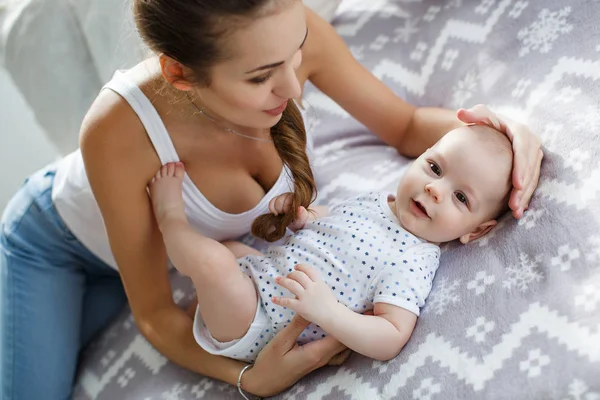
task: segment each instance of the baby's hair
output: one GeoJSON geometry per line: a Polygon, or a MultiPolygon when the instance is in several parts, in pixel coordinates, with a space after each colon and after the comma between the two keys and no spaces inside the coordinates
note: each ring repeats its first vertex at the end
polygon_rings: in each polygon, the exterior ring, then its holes
{"type": "MultiPolygon", "coordinates": [[[[510,159],[511,167],[513,164],[513,158],[514,156],[511,142],[505,133],[503,133],[487,125],[469,125],[468,128],[473,130],[477,134],[476,137],[484,144],[492,147],[493,150],[500,155],[510,159]]],[[[506,194],[491,216],[492,219],[497,219],[510,210],[509,203],[512,186],[512,174],[507,177],[507,187],[506,194]]]]}

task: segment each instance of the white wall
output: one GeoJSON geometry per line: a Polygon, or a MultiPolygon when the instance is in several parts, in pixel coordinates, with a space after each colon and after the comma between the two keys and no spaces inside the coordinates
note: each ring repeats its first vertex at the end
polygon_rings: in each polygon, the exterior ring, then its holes
{"type": "Polygon", "coordinates": [[[58,154],[56,149],[48,140],[41,129],[35,121],[33,115],[29,110],[20,94],[5,71],[0,67],[0,210],[4,210],[7,203],[26,177],[33,172],[57,158],[58,154]]]}

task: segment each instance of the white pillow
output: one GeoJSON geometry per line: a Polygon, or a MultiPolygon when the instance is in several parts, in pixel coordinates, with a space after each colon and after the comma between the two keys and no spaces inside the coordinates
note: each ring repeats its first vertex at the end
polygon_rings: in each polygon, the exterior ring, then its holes
{"type": "Polygon", "coordinates": [[[341,0],[304,0],[304,4],[308,6],[326,20],[330,22],[333,18],[341,0]]]}

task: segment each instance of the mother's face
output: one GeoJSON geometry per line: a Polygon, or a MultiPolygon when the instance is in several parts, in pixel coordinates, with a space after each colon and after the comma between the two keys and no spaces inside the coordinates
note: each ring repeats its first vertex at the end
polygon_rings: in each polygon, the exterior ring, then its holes
{"type": "Polygon", "coordinates": [[[301,97],[301,88],[295,73],[302,60],[301,48],[308,32],[304,7],[300,0],[276,2],[274,11],[232,32],[224,43],[226,50],[231,57],[225,61],[214,66],[211,72],[211,83],[209,87],[197,89],[199,98],[208,112],[235,125],[252,128],[270,128],[278,122],[288,100],[301,97]]]}

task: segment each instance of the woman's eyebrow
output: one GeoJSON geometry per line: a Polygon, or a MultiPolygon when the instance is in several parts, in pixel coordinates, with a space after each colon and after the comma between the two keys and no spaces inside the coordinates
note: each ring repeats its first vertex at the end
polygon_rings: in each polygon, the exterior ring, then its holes
{"type": "MultiPolygon", "coordinates": [[[[277,67],[283,64],[285,62],[283,61],[282,61],[270,64],[259,67],[247,72],[244,74],[249,74],[257,71],[269,69],[277,67]]],[[[308,27],[303,41],[299,47],[300,50],[304,45],[306,41],[308,34],[308,27]]]]}

